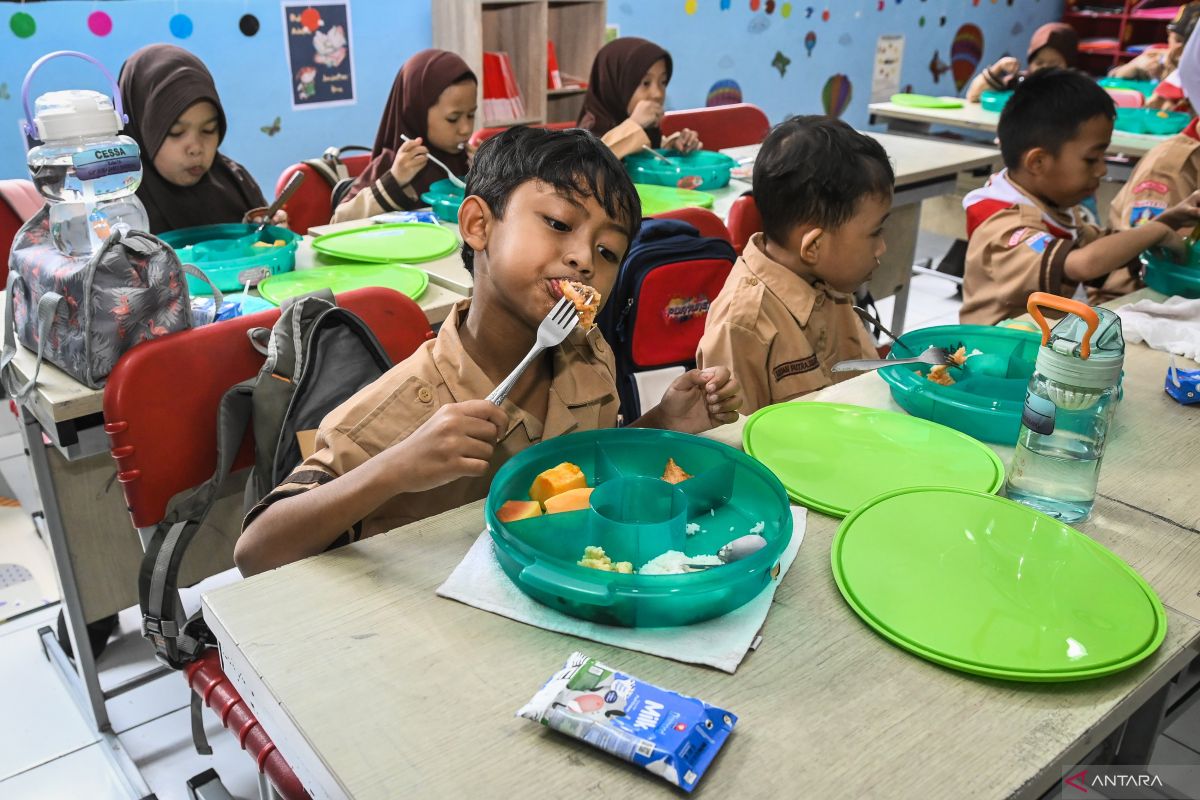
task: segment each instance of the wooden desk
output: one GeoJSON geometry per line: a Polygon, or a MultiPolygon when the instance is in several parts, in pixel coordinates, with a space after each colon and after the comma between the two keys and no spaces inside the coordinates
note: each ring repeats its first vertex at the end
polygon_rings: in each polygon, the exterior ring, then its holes
{"type": "MultiPolygon", "coordinates": [[[[997,170],[1002,162],[998,149],[916,137],[866,132],[883,146],[892,162],[895,174],[895,189],[892,212],[885,226],[885,238],[888,248],[867,287],[876,299],[895,296],[890,328],[898,333],[903,332],[910,283],[920,225],[921,204],[924,200],[955,192],[958,174],[965,172],[987,175],[997,170]]],[[[735,179],[726,188],[710,191],[716,198],[713,211],[725,219],[735,199],[751,187],[749,182],[735,179]]],[[[752,162],[759,149],[758,144],[722,151],[740,161],[752,162]]]]}
{"type": "MultiPolygon", "coordinates": [[[[987,133],[996,134],[1000,113],[984,110],[979,103],[965,103],[961,109],[930,109],[909,107],[886,102],[869,104],[870,122],[884,121],[889,132],[927,134],[933,125],[987,133]]],[[[1135,161],[1155,146],[1172,137],[1143,134],[1135,134],[1114,130],[1112,141],[1107,151],[1109,155],[1132,157],[1135,161]]]]}
{"type": "MultiPolygon", "coordinates": [[[[1158,404],[1152,392],[1134,386],[1156,356],[1139,344],[1127,354],[1127,391],[1101,472],[1101,492],[1093,519],[1078,528],[1124,557],[1148,579],[1168,608],[1168,639],[1148,661],[1119,675],[1081,683],[1038,685],[986,680],[940,668],[891,646],[865,626],[845,604],[830,576],[829,550],[838,521],[810,511],[805,543],[775,598],[761,644],[734,676],[579,640],[515,622],[433,595],[484,527],[480,503],[211,592],[204,599],[204,616],[218,638],[225,670],[314,797],[495,796],[565,797],[574,794],[677,797],[664,782],[512,715],[573,650],[582,649],[645,679],[701,697],[740,714],[739,727],[699,790],[716,797],[1038,797],[1150,699],[1164,696],[1167,682],[1195,656],[1200,637],[1200,600],[1194,595],[1200,552],[1194,532],[1160,514],[1188,484],[1192,453],[1156,449],[1154,475],[1141,474],[1139,503],[1113,499],[1116,490],[1136,479],[1141,462],[1120,457],[1154,426],[1189,425],[1194,410],[1158,404]]],[[[890,407],[890,397],[880,377],[870,373],[826,390],[811,399],[890,407]]],[[[741,428],[729,425],[712,437],[737,445],[741,428]]]]}

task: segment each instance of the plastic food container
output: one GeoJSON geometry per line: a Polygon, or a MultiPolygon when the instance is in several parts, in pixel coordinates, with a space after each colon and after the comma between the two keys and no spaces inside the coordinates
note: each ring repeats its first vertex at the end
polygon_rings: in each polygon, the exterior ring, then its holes
{"type": "Polygon", "coordinates": [[[521,592],[562,613],[603,624],[636,627],[685,626],[728,613],[754,598],[772,579],[771,574],[793,533],[788,497],[778,479],[762,465],[740,451],[703,438],[670,432],[627,428],[578,433],[552,439],[522,452],[502,467],[494,479],[486,504],[485,517],[501,567],[521,592]],[[601,546],[613,561],[631,561],[635,569],[668,550],[679,550],[690,556],[713,554],[731,540],[756,531],[767,540],[767,546],[747,558],[703,571],[670,575],[621,574],[577,566],[586,546],[601,546]],[[495,513],[507,500],[528,500],[530,485],[538,474],[565,461],[578,465],[594,489],[588,509],[501,523],[495,513]],[[668,457],[694,477],[674,486],[660,479],[668,457]]]}
{"type": "Polygon", "coordinates": [[[931,345],[942,347],[952,352],[961,345],[969,354],[976,350],[982,354],[968,358],[963,367],[950,367],[947,374],[956,382],[948,387],[927,380],[928,364],[900,365],[879,370],[879,375],[890,386],[893,399],[909,414],[942,424],[981,440],[1011,446],[1017,442],[1026,388],[1033,371],[1040,340],[1040,334],[1009,328],[967,325],[949,325],[914,330],[902,335],[889,354],[889,358],[905,358],[917,355],[931,345]]]}
{"type": "Polygon", "coordinates": [[[458,219],[458,210],[464,198],[464,190],[458,187],[448,179],[443,179],[432,184],[427,192],[421,194],[421,200],[432,208],[439,219],[446,222],[457,223],[458,219]]]}
{"type": "Polygon", "coordinates": [[[732,168],[738,165],[735,159],[722,153],[702,150],[683,154],[668,148],[655,151],[668,158],[672,165],[668,165],[644,151],[634,153],[623,159],[626,170],[635,183],[678,187],[681,180],[698,178],[701,182],[680,187],[691,189],[713,189],[726,186],[729,182],[732,168]]]}
{"type": "MultiPolygon", "coordinates": [[[[221,291],[233,291],[245,286],[238,278],[246,269],[267,267],[273,275],[292,271],[295,264],[295,253],[301,236],[285,228],[270,225],[260,234],[254,235],[258,226],[253,224],[230,223],[195,227],[162,233],[159,237],[173,248],[182,262],[193,264],[206,274],[221,291]],[[273,246],[278,239],[286,243],[281,246],[273,246]],[[255,242],[261,242],[270,246],[255,246],[255,242]]],[[[211,294],[211,288],[199,280],[187,275],[190,294],[205,295],[211,294]]]]}
{"type": "Polygon", "coordinates": [[[1137,91],[1143,94],[1147,98],[1152,96],[1154,89],[1157,85],[1157,81],[1140,81],[1106,77],[1098,80],[1098,84],[1103,88],[1120,89],[1127,89],[1137,91]]]}
{"type": "Polygon", "coordinates": [[[1160,135],[1174,135],[1185,129],[1191,119],[1189,115],[1178,112],[1170,112],[1144,108],[1117,108],[1115,128],[1128,133],[1160,135]]]}
{"type": "Polygon", "coordinates": [[[1000,112],[1014,93],[1011,91],[995,92],[991,91],[986,91],[982,93],[981,104],[984,110],[995,112],[1000,112]]]}
{"type": "Polygon", "coordinates": [[[1144,282],[1152,289],[1168,296],[1179,296],[1193,299],[1200,297],[1200,249],[1193,245],[1189,264],[1176,264],[1167,254],[1157,250],[1144,251],[1139,258],[1144,268],[1144,282]]]}

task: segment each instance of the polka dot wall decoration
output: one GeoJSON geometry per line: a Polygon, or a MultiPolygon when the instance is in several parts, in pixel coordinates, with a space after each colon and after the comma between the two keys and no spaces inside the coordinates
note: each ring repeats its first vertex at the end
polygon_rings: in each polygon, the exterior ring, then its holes
{"type": "Polygon", "coordinates": [[[169,29],[173,36],[180,39],[185,39],[191,36],[195,27],[190,17],[185,14],[178,13],[172,16],[169,21],[169,29]]]}
{"type": "Polygon", "coordinates": [[[825,9],[821,15],[822,20],[826,22],[830,20],[831,15],[829,10],[825,9]]]}
{"type": "Polygon", "coordinates": [[[239,21],[239,29],[242,34],[248,37],[252,37],[258,33],[260,28],[260,23],[257,17],[252,14],[244,14],[239,21]]]}
{"type": "Polygon", "coordinates": [[[29,38],[36,32],[36,23],[34,19],[30,14],[23,12],[17,12],[10,17],[9,26],[13,34],[22,39],[29,38]]]}
{"type": "Polygon", "coordinates": [[[87,26],[90,32],[99,37],[103,37],[107,36],[112,32],[113,24],[111,17],[105,12],[101,11],[96,11],[87,16],[87,26]]]}
{"type": "Polygon", "coordinates": [[[782,17],[786,19],[790,17],[792,12],[792,7],[791,3],[785,2],[780,6],[780,13],[782,17]]]}

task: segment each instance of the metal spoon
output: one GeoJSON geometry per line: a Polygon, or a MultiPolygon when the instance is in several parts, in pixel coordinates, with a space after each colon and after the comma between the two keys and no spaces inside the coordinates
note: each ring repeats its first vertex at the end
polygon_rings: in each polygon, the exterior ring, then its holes
{"type": "Polygon", "coordinates": [[[304,180],[306,175],[298,170],[291,177],[281,193],[268,208],[265,213],[263,221],[254,232],[255,237],[262,233],[272,222],[273,217],[295,192],[304,180]]]}
{"type": "Polygon", "coordinates": [[[648,145],[643,145],[642,149],[649,153],[658,160],[676,169],[677,165],[669,159],[652,148],[648,145]]]}
{"type": "MultiPolygon", "coordinates": [[[[431,154],[427,154],[427,158],[433,163],[445,171],[450,181],[457,187],[465,190],[466,186],[465,182],[460,178],[446,165],[431,154]]],[[[414,141],[405,134],[401,134],[401,137],[405,142],[414,141]]]]}
{"type": "Polygon", "coordinates": [[[720,549],[716,555],[722,560],[722,564],[718,565],[688,563],[685,566],[693,570],[704,570],[730,563],[749,557],[766,546],[767,542],[765,538],[757,534],[748,534],[730,542],[720,549]]]}

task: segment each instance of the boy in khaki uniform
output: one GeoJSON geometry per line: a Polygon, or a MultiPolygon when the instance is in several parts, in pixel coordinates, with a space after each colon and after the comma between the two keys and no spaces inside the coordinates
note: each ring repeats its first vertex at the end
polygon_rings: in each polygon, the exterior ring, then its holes
{"type": "Polygon", "coordinates": [[[886,249],[881,230],[891,208],[894,174],[880,143],[833,118],[806,116],[793,118],[775,127],[763,142],[755,161],[753,179],[755,201],[762,218],[764,231],[753,236],[709,311],[697,355],[698,366],[729,365],[743,389],[745,413],[817,390],[852,375],[834,376],[830,367],[844,359],[877,358],[876,346],[853,310],[852,292],[871,275],[886,249]]]}
{"type": "Polygon", "coordinates": [[[1156,218],[1166,209],[1183,201],[1200,187],[1200,135],[1197,131],[1197,120],[1193,119],[1185,130],[1154,148],[1140,159],[1129,180],[1124,185],[1110,206],[1109,223],[1113,229],[1129,229],[1156,218]]]}
{"type": "MultiPolygon", "coordinates": [[[[562,295],[561,280],[582,282],[607,295],[640,220],[640,206],[632,183],[610,150],[588,132],[514,128],[487,141],[477,154],[459,216],[464,262],[475,278],[473,299],[460,303],[433,340],[325,417],[315,440],[315,452],[248,514],[234,554],[238,567],[246,576],[485,497],[494,472],[512,455],[553,435],[616,426],[618,402],[613,355],[597,329],[575,329],[566,341],[533,363],[499,408],[483,399],[523,358],[535,341],[538,325],[562,295]]],[[[741,402],[738,386],[724,366],[685,373],[636,425],[696,433],[735,419],[741,402]]]]}
{"type": "Polygon", "coordinates": [[[1028,294],[1038,290],[1071,297],[1082,283],[1088,287],[1094,301],[1107,280],[1127,282],[1131,273],[1121,272],[1145,249],[1161,245],[1182,259],[1187,249],[1175,229],[1200,219],[1197,194],[1136,229],[1114,233],[1085,222],[1078,204],[1095,192],[1106,171],[1104,154],[1111,140],[1115,111],[1111,97],[1090,78],[1074,71],[1051,69],[1030,76],[1016,89],[1001,115],[998,128],[1001,150],[1006,169],[991,177],[987,185],[964,198],[969,236],[960,319],[963,323],[990,325],[1024,313],[1028,294]]]}

